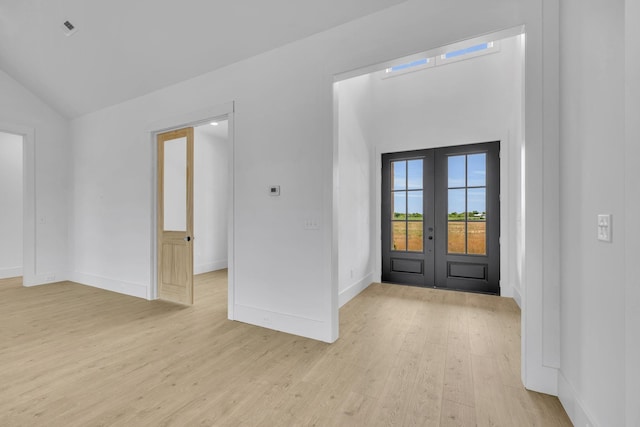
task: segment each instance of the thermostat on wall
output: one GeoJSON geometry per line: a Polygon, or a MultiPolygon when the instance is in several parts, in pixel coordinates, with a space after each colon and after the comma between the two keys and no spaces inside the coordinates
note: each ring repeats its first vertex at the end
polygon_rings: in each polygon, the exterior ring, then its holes
{"type": "Polygon", "coordinates": [[[273,185],[269,187],[269,194],[272,196],[279,196],[280,194],[280,186],[278,185],[273,185]]]}

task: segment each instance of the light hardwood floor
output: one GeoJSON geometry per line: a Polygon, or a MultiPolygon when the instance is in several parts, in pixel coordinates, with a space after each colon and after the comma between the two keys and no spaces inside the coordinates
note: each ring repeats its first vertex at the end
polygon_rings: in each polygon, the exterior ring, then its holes
{"type": "Polygon", "coordinates": [[[340,310],[340,339],[332,345],[226,320],[226,270],[196,276],[195,305],[189,308],[159,301],[151,302],[66,282],[24,289],[17,280],[0,279],[0,426],[304,426],[368,426],[389,425],[444,426],[571,426],[570,422],[556,397],[525,391],[520,380],[520,312],[512,299],[375,283],[340,310]]]}

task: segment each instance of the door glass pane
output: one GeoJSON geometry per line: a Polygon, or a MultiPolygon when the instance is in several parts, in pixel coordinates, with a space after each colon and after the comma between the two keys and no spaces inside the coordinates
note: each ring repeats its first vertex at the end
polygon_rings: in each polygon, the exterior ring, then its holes
{"type": "Polygon", "coordinates": [[[418,190],[423,188],[423,159],[418,159],[416,160],[411,160],[407,161],[408,189],[411,190],[418,190]]]}
{"type": "Polygon", "coordinates": [[[467,193],[469,214],[468,215],[467,252],[476,255],[486,255],[486,188],[470,188],[467,193]]]}
{"type": "Polygon", "coordinates": [[[408,251],[421,252],[423,251],[423,241],[424,243],[423,234],[423,221],[410,221],[407,223],[408,246],[408,251]]]}
{"type": "Polygon", "coordinates": [[[462,254],[466,253],[465,247],[466,235],[466,222],[462,221],[448,221],[448,253],[453,254],[462,254]]]}
{"type": "Polygon", "coordinates": [[[402,190],[406,189],[406,160],[398,161],[391,162],[391,172],[393,179],[393,190],[402,190]]]}
{"type": "Polygon", "coordinates": [[[448,192],[448,231],[447,235],[448,249],[448,253],[466,253],[466,189],[450,189],[448,192]]]}
{"type": "Polygon", "coordinates": [[[482,186],[486,186],[486,153],[479,154],[467,155],[467,186],[473,187],[482,186]]]}
{"type": "Polygon", "coordinates": [[[187,193],[187,139],[184,137],[164,142],[164,173],[163,180],[164,186],[163,197],[164,231],[186,231],[187,223],[186,219],[187,193]]]}
{"type": "Polygon", "coordinates": [[[408,220],[423,220],[423,191],[407,191],[408,199],[408,205],[407,209],[408,213],[408,220]]]}
{"type": "Polygon", "coordinates": [[[448,191],[448,220],[465,220],[466,216],[465,193],[466,193],[465,189],[453,189],[448,191]]]}
{"type": "Polygon", "coordinates": [[[406,192],[402,191],[400,192],[396,192],[392,194],[392,215],[393,213],[392,220],[402,220],[406,219],[407,209],[406,203],[407,201],[406,192]]]}
{"type": "Polygon", "coordinates": [[[464,187],[466,183],[465,176],[465,163],[466,155],[462,155],[458,156],[448,156],[448,187],[451,188],[460,187],[464,187]]]}
{"type": "Polygon", "coordinates": [[[407,247],[407,226],[405,221],[392,221],[391,226],[392,224],[392,250],[397,251],[406,251],[407,247]]]}
{"type": "Polygon", "coordinates": [[[478,220],[486,220],[486,188],[471,188],[467,190],[467,209],[469,213],[468,216],[469,221],[478,220]]]}
{"type": "Polygon", "coordinates": [[[467,250],[468,254],[479,255],[486,255],[486,221],[468,221],[468,231],[467,236],[468,240],[467,244],[468,248],[467,250]]]}

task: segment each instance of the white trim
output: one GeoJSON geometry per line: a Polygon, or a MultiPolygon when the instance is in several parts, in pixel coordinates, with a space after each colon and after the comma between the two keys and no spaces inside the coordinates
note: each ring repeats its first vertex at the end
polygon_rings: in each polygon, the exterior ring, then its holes
{"type": "Polygon", "coordinates": [[[234,134],[234,113],[235,107],[234,102],[228,102],[223,104],[161,120],[156,121],[146,126],[145,134],[149,139],[151,146],[151,166],[152,176],[150,189],[151,193],[151,286],[149,286],[145,297],[150,300],[158,299],[157,265],[157,154],[156,137],[158,133],[190,126],[195,126],[217,120],[228,120],[228,142],[231,148],[229,152],[228,223],[228,245],[227,249],[228,259],[228,319],[235,320],[235,272],[234,268],[235,250],[234,216],[235,208],[235,164],[234,155],[235,151],[234,134]]]}
{"type": "Polygon", "coordinates": [[[513,294],[512,297],[520,309],[522,309],[522,298],[519,289],[515,288],[517,287],[512,287],[511,289],[513,294]]]}
{"type": "Polygon", "coordinates": [[[10,278],[22,276],[23,275],[23,271],[22,267],[14,267],[12,268],[8,268],[0,269],[0,279],[10,278]]]}
{"type": "Polygon", "coordinates": [[[72,272],[69,279],[74,282],[84,285],[139,298],[147,299],[148,287],[146,284],[133,283],[79,272],[72,272]]]}
{"type": "Polygon", "coordinates": [[[343,306],[350,301],[367,288],[368,288],[373,281],[374,274],[375,273],[371,272],[359,280],[354,282],[341,292],[339,294],[339,307],[343,306]]]}
{"type": "Polygon", "coordinates": [[[35,166],[36,162],[35,139],[35,129],[31,127],[7,123],[0,122],[0,131],[3,132],[22,136],[23,142],[23,264],[22,269],[23,281],[23,285],[26,286],[41,284],[47,281],[37,275],[36,266],[37,266],[36,259],[37,250],[36,239],[36,214],[35,210],[36,188],[36,174],[35,166]]]}
{"type": "Polygon", "coordinates": [[[332,164],[331,177],[329,213],[325,211],[326,217],[331,219],[331,225],[323,232],[330,233],[328,242],[330,266],[330,274],[329,317],[331,324],[330,338],[329,342],[335,342],[339,337],[339,323],[340,292],[339,265],[340,261],[339,226],[339,200],[340,196],[339,171],[339,146],[340,142],[339,133],[339,93],[338,86],[335,82],[331,84],[332,96],[332,109],[333,115],[332,119],[333,131],[332,157],[331,158],[332,164]]]}
{"type": "Polygon", "coordinates": [[[228,222],[228,242],[227,246],[228,262],[227,266],[228,270],[228,312],[227,316],[229,320],[235,320],[235,266],[234,262],[235,258],[235,146],[235,126],[234,103],[227,107],[231,110],[226,115],[228,123],[227,139],[230,146],[228,153],[229,170],[228,173],[228,210],[227,214],[228,222]]]}
{"type": "Polygon", "coordinates": [[[575,388],[569,382],[561,372],[558,379],[558,396],[561,403],[574,426],[582,426],[599,427],[594,421],[594,418],[588,414],[588,413],[577,394],[575,388]]]}
{"type": "Polygon", "coordinates": [[[298,316],[285,313],[271,311],[249,306],[239,304],[235,306],[236,320],[242,322],[278,331],[301,336],[330,343],[330,337],[327,336],[326,322],[320,319],[316,319],[298,316]]]}
{"type": "Polygon", "coordinates": [[[559,303],[560,299],[558,263],[549,260],[559,259],[560,251],[556,236],[551,235],[554,227],[544,228],[551,221],[557,221],[557,208],[559,188],[557,182],[549,182],[556,173],[557,162],[552,159],[559,147],[558,95],[557,91],[559,79],[559,53],[557,49],[559,37],[559,0],[542,0],[541,8],[542,16],[541,25],[528,26],[526,33],[525,72],[525,140],[524,177],[525,195],[522,222],[525,238],[524,245],[523,280],[521,284],[522,300],[522,380],[526,389],[557,395],[558,387],[558,368],[548,366],[559,360],[560,348],[559,332],[560,328],[559,303]]]}

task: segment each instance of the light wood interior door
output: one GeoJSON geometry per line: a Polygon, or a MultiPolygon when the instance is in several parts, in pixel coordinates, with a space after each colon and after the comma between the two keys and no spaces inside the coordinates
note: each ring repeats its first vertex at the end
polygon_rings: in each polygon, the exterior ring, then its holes
{"type": "Polygon", "coordinates": [[[194,135],[193,128],[185,128],[157,135],[158,153],[158,229],[157,233],[158,247],[158,298],[184,304],[193,304],[193,153],[194,135]]]}

